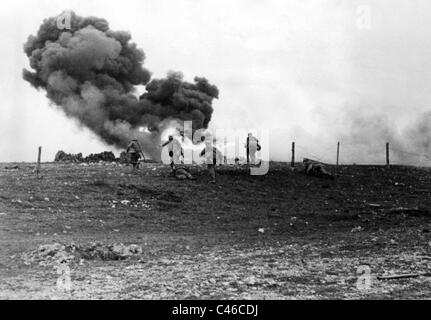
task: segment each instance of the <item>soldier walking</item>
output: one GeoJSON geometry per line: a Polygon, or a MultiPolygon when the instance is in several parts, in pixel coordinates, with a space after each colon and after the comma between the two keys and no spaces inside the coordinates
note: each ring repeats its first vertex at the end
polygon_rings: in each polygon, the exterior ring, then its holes
{"type": "Polygon", "coordinates": [[[247,157],[247,163],[251,162],[253,165],[256,164],[256,152],[261,150],[261,145],[260,147],[259,140],[255,137],[254,137],[252,133],[249,133],[246,141],[247,157]]]}
{"type": "Polygon", "coordinates": [[[162,148],[166,146],[168,146],[169,154],[171,161],[170,165],[173,171],[175,168],[175,164],[178,164],[180,161],[180,157],[183,156],[183,151],[181,143],[171,135],[168,137],[168,141],[167,141],[161,145],[162,148]]]}
{"type": "MultiPolygon", "coordinates": [[[[205,142],[206,146],[202,151],[200,154],[201,157],[205,156],[206,164],[207,164],[208,172],[211,178],[211,183],[216,183],[216,173],[215,168],[217,163],[217,159],[220,158],[221,153],[217,148],[215,145],[215,140],[213,140],[213,144],[212,147],[209,140],[205,142]],[[210,152],[205,152],[210,149],[210,152]]],[[[205,138],[201,140],[205,141],[205,138]]]]}
{"type": "Polygon", "coordinates": [[[142,148],[139,143],[137,139],[133,139],[129,144],[126,149],[126,153],[129,154],[130,159],[130,163],[132,164],[134,170],[138,168],[139,164],[139,160],[142,156],[143,160],[145,158],[143,154],[142,148]]]}

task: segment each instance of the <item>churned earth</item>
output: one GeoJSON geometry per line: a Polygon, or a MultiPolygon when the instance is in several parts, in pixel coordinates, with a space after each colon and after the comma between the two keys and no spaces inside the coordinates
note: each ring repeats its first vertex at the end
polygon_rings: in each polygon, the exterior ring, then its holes
{"type": "Polygon", "coordinates": [[[0,299],[262,299],[431,299],[431,169],[399,166],[340,166],[335,180],[324,180],[303,175],[300,165],[293,171],[285,163],[271,163],[269,173],[263,176],[251,176],[245,167],[219,166],[217,184],[211,184],[204,168],[192,167],[191,171],[198,179],[194,181],[181,181],[169,176],[169,167],[157,164],[144,164],[138,172],[132,172],[131,168],[113,163],[81,164],[46,163],[42,165],[41,179],[36,177],[34,163],[0,164],[0,299]],[[412,277],[391,279],[379,278],[406,274],[412,277]]]}

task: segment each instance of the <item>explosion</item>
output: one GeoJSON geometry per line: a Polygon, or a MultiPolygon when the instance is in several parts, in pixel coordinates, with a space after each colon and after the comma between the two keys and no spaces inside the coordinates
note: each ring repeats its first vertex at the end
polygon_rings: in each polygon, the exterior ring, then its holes
{"type": "Polygon", "coordinates": [[[24,79],[37,89],[44,89],[49,100],[55,105],[61,108],[68,117],[75,119],[83,126],[87,127],[105,142],[118,148],[125,148],[130,140],[134,138],[139,139],[147,155],[156,160],[160,160],[160,135],[172,121],[193,121],[193,130],[207,128],[213,112],[212,103],[213,99],[218,97],[219,92],[217,87],[210,84],[206,78],[196,76],[193,83],[184,81],[182,72],[169,72],[166,78],[151,80],[151,74],[143,65],[145,58],[144,52],[132,41],[129,32],[111,30],[108,23],[105,19],[93,17],[81,17],[70,11],[70,28],[58,28],[58,17],[52,17],[44,20],[36,35],[30,35],[24,46],[24,50],[30,61],[31,71],[24,69],[23,74],[24,79]],[[138,85],[144,85],[147,91],[138,98],[135,90],[138,85]]]}

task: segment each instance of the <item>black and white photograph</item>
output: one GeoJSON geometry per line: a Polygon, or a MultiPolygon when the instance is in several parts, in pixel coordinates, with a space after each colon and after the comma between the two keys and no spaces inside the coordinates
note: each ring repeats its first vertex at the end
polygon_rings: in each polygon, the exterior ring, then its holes
{"type": "Polygon", "coordinates": [[[0,300],[117,300],[172,301],[163,314],[179,318],[256,318],[265,314],[263,301],[312,300],[431,300],[431,1],[422,0],[189,0],[16,0],[2,3],[0,19],[0,300]]]}

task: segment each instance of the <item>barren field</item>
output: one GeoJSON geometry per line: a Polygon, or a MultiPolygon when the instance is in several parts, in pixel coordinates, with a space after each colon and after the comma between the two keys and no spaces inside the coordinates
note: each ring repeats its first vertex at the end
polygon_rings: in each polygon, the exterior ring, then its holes
{"type": "Polygon", "coordinates": [[[164,299],[354,299],[358,298],[401,299],[429,299],[431,295],[431,169],[409,167],[340,166],[336,180],[324,180],[304,175],[299,169],[292,171],[286,164],[272,163],[266,176],[250,176],[245,168],[224,166],[218,168],[218,182],[211,184],[204,168],[192,168],[197,181],[179,181],[169,176],[169,168],[158,164],[146,164],[135,174],[131,168],[114,164],[42,164],[42,179],[36,179],[34,163],[0,164],[0,299],[164,299]],[[58,279],[64,275],[65,266],[70,271],[71,287],[58,286],[58,279]],[[377,277],[412,273],[411,278],[381,279],[377,277]]]}

